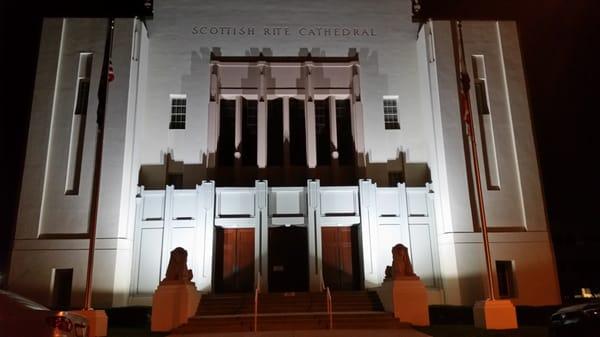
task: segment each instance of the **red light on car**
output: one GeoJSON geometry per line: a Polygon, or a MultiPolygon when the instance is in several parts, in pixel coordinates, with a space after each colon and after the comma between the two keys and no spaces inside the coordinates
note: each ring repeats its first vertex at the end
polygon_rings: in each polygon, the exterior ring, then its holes
{"type": "Polygon", "coordinates": [[[46,320],[47,324],[54,328],[58,329],[62,331],[70,332],[73,328],[73,324],[71,320],[65,317],[61,316],[58,316],[54,317],[50,317],[46,318],[46,320]]]}

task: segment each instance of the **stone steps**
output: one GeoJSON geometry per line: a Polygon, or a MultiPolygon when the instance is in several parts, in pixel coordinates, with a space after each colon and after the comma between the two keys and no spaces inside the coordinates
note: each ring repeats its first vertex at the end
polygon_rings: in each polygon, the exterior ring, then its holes
{"type": "MultiPolygon", "coordinates": [[[[254,327],[254,315],[234,316],[196,316],[191,318],[187,324],[175,330],[174,333],[178,334],[212,332],[236,332],[253,331],[254,327]]],[[[329,316],[325,313],[306,313],[304,314],[279,314],[273,315],[263,314],[258,316],[258,327],[259,331],[291,330],[302,330],[325,329],[329,329],[329,316]]],[[[333,329],[397,329],[410,327],[407,323],[402,323],[395,319],[391,313],[379,312],[358,312],[340,314],[340,313],[333,314],[333,329]]]]}
{"type": "MultiPolygon", "coordinates": [[[[326,294],[322,292],[299,292],[297,293],[267,293],[259,294],[258,319],[258,330],[263,331],[286,330],[302,330],[329,329],[329,318],[326,305],[326,294]]],[[[187,324],[173,331],[177,334],[204,333],[215,332],[245,332],[254,330],[254,294],[244,293],[242,294],[208,294],[203,296],[195,316],[191,317],[187,324]]],[[[405,328],[410,325],[399,322],[392,313],[385,313],[376,293],[368,291],[341,291],[332,293],[333,313],[333,329],[394,329],[405,328]]]]}

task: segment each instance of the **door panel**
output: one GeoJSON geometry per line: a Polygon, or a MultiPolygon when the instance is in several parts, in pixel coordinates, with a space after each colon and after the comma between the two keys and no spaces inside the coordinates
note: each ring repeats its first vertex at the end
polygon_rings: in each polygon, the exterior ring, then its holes
{"type": "Polygon", "coordinates": [[[339,279],[338,275],[339,271],[338,253],[337,241],[338,243],[337,234],[337,228],[322,228],[322,266],[323,278],[326,285],[333,289],[340,287],[339,286],[339,279]]]}
{"type": "Polygon", "coordinates": [[[215,290],[218,292],[247,292],[252,290],[254,285],[254,229],[229,229],[217,228],[216,231],[215,278],[215,290]]]}
{"type": "Polygon", "coordinates": [[[358,251],[358,238],[357,225],[350,227],[326,227],[322,228],[322,249],[323,277],[326,285],[333,290],[355,290],[360,288],[360,277],[358,251]]]}
{"type": "Polygon", "coordinates": [[[255,258],[254,253],[254,229],[247,228],[245,229],[237,229],[237,238],[236,242],[237,244],[237,288],[240,291],[252,291],[254,288],[254,262],[255,258]]]}
{"type": "Polygon", "coordinates": [[[223,274],[222,272],[223,287],[227,289],[234,289],[236,286],[236,282],[235,278],[236,272],[236,235],[235,230],[224,229],[222,230],[223,236],[223,250],[222,254],[223,258],[223,274]]]}
{"type": "Polygon", "coordinates": [[[353,259],[352,244],[351,227],[338,228],[339,242],[339,261],[341,269],[340,276],[340,283],[342,289],[353,289],[353,259]]]}

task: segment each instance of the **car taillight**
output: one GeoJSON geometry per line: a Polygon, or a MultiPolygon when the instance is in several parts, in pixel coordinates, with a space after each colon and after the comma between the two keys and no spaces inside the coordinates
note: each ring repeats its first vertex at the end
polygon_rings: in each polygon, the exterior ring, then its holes
{"type": "Polygon", "coordinates": [[[73,324],[71,320],[66,317],[60,316],[56,316],[54,317],[50,317],[46,318],[46,320],[47,324],[54,328],[58,329],[62,331],[70,332],[73,328],[73,324]]]}

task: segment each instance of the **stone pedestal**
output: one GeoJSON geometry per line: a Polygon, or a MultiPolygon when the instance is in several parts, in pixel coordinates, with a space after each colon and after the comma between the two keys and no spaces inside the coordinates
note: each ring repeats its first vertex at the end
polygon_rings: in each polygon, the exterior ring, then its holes
{"type": "Polygon", "coordinates": [[[476,302],[473,308],[474,322],[476,327],[493,330],[508,329],[516,329],[518,326],[515,307],[510,300],[485,300],[483,301],[476,302]]]}
{"type": "Polygon", "coordinates": [[[193,316],[197,309],[200,299],[200,295],[197,290],[194,283],[191,282],[187,283],[167,283],[159,285],[153,296],[151,322],[151,331],[170,331],[183,324],[187,323],[189,317],[193,316]]]}
{"type": "Polygon", "coordinates": [[[71,311],[71,312],[87,318],[88,322],[88,337],[100,337],[107,336],[107,327],[108,319],[106,314],[104,310],[95,310],[87,310],[71,311]]]}
{"type": "Polygon", "coordinates": [[[429,326],[428,300],[427,293],[424,283],[417,277],[407,277],[394,280],[386,280],[380,289],[380,297],[387,311],[392,309],[396,318],[403,322],[409,323],[416,326],[429,326]]]}
{"type": "Polygon", "coordinates": [[[400,321],[407,322],[416,326],[429,326],[429,322],[428,301],[426,289],[424,284],[419,278],[393,279],[393,292],[394,314],[400,321]]]}

